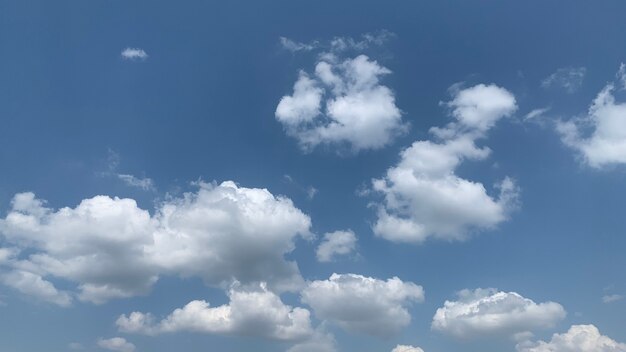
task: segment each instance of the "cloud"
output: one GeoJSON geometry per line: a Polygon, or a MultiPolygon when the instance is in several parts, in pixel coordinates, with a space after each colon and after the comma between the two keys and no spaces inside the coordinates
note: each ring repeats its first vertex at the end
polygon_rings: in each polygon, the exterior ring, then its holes
{"type": "Polygon", "coordinates": [[[294,52],[303,51],[310,51],[315,49],[318,47],[319,43],[315,41],[316,42],[308,43],[300,43],[285,37],[280,37],[280,42],[282,47],[287,50],[296,53],[294,52]]]}
{"type": "Polygon", "coordinates": [[[429,238],[448,240],[464,240],[470,232],[492,228],[507,219],[509,213],[517,207],[518,189],[513,180],[507,177],[494,186],[500,191],[497,197],[489,196],[483,184],[465,179],[456,175],[455,171],[464,160],[482,160],[488,157],[490,150],[485,147],[479,147],[475,144],[500,119],[510,115],[517,109],[514,96],[506,90],[496,85],[480,85],[456,91],[452,100],[446,104],[450,109],[455,121],[442,128],[431,128],[431,132],[439,141],[417,141],[400,153],[400,163],[389,169],[383,178],[373,180],[373,189],[384,196],[384,202],[378,205],[378,218],[373,228],[376,235],[395,242],[421,243],[429,238]]]}
{"type": "Polygon", "coordinates": [[[312,281],[301,293],[301,301],[312,307],[317,317],[335,324],[349,331],[359,332],[380,337],[388,337],[397,333],[412,321],[407,308],[412,302],[422,302],[424,298],[424,292],[422,287],[410,282],[404,282],[395,277],[385,281],[369,277],[353,274],[332,274],[328,280],[312,281]]]}
{"type": "Polygon", "coordinates": [[[117,174],[117,177],[125,183],[126,185],[139,188],[145,191],[155,191],[155,188],[153,180],[149,178],[139,178],[132,175],[126,174],[117,174]]]}
{"type": "Polygon", "coordinates": [[[348,230],[346,231],[337,231],[325,234],[322,243],[317,247],[316,254],[318,261],[323,262],[332,262],[337,255],[346,255],[351,253],[355,250],[357,239],[353,231],[348,230]]]}
{"type": "Polygon", "coordinates": [[[233,181],[227,181],[219,185],[200,183],[196,192],[168,200],[159,205],[153,215],[138,206],[135,200],[98,196],[81,201],[75,208],[66,207],[56,210],[49,208],[32,193],[19,193],[13,199],[11,209],[5,218],[0,220],[0,232],[9,244],[24,251],[23,257],[9,256],[0,264],[20,279],[3,280],[20,291],[66,306],[66,295],[56,290],[52,283],[43,279],[58,278],[77,284],[79,300],[102,303],[108,300],[147,294],[160,275],[176,275],[184,277],[200,277],[210,286],[228,287],[234,280],[246,285],[266,281],[270,287],[278,291],[299,289],[304,283],[295,262],[285,260],[284,255],[292,251],[296,237],[311,238],[309,217],[296,208],[288,198],[276,197],[264,189],[238,187],[233,181]]]}
{"type": "Polygon", "coordinates": [[[589,166],[595,168],[601,168],[607,166],[626,163],[626,102],[617,102],[614,94],[615,84],[608,84],[597,96],[591,105],[586,116],[565,121],[559,121],[556,127],[563,143],[580,153],[585,163],[589,166]]]}
{"type": "Polygon", "coordinates": [[[135,351],[135,345],[127,341],[124,338],[118,337],[107,339],[99,339],[97,342],[98,346],[104,349],[121,352],[131,352],[135,351]]]}
{"type": "Polygon", "coordinates": [[[517,352],[626,352],[626,344],[617,342],[606,336],[600,334],[599,330],[593,325],[572,325],[567,333],[559,334],[554,334],[549,342],[539,341],[534,343],[527,341],[517,345],[517,352]]]}
{"type": "Polygon", "coordinates": [[[550,107],[546,107],[544,108],[540,108],[534,109],[525,115],[523,119],[525,121],[534,121],[544,116],[546,116],[544,115],[552,109],[550,107]]]}
{"type": "Polygon", "coordinates": [[[547,88],[560,88],[564,89],[567,93],[572,94],[579,90],[582,85],[584,78],[586,74],[586,67],[567,67],[565,68],[560,68],[555,72],[546,78],[542,82],[542,87],[547,88]]]}
{"type": "Polygon", "coordinates": [[[424,352],[424,350],[419,347],[416,347],[408,345],[398,345],[390,352],[424,352]]]}
{"type": "Polygon", "coordinates": [[[331,53],[336,54],[349,50],[358,51],[362,51],[374,46],[381,46],[391,38],[395,36],[392,32],[385,30],[363,34],[360,38],[356,38],[344,36],[338,36],[329,41],[323,41],[321,42],[317,40],[307,43],[300,42],[284,37],[279,38],[281,46],[286,50],[293,53],[300,52],[308,52],[318,50],[325,51],[325,54],[331,53]]]}
{"type": "Polygon", "coordinates": [[[126,47],[121,53],[122,58],[126,60],[135,61],[143,61],[147,60],[148,56],[148,54],[142,49],[138,48],[134,48],[126,47]]]}
{"type": "Polygon", "coordinates": [[[184,331],[213,334],[220,334],[254,336],[286,341],[301,340],[311,336],[313,332],[310,323],[310,314],[308,310],[301,308],[293,308],[283,303],[277,295],[267,290],[266,286],[262,285],[253,291],[236,289],[231,289],[228,294],[231,303],[213,308],[205,301],[192,301],[183,307],[175,310],[168,316],[157,323],[152,315],[133,311],[129,316],[123,315],[119,317],[116,323],[120,331],[130,333],[139,333],[151,335],[184,331]]]}
{"type": "Polygon", "coordinates": [[[614,294],[610,295],[606,295],[602,297],[603,304],[604,303],[612,303],[623,299],[624,297],[623,295],[617,294],[614,294]]]}
{"type": "Polygon", "coordinates": [[[324,332],[322,329],[318,328],[312,336],[308,339],[293,346],[286,351],[289,352],[335,352],[337,351],[335,338],[332,334],[324,332]]]}
{"type": "Polygon", "coordinates": [[[0,281],[7,286],[11,287],[26,295],[31,296],[44,301],[66,307],[71,305],[72,301],[72,297],[66,292],[61,291],[55,288],[53,284],[36,274],[20,270],[14,270],[0,275],[0,281]]]}
{"type": "Polygon", "coordinates": [[[309,151],[320,145],[333,145],[346,146],[354,152],[370,149],[379,149],[389,144],[397,136],[406,132],[408,127],[401,119],[401,112],[395,104],[395,94],[387,87],[380,84],[381,77],[392,72],[363,54],[351,59],[340,60],[334,55],[326,55],[318,60],[313,77],[302,70],[294,86],[293,94],[282,97],[276,109],[275,116],[285,129],[287,134],[297,139],[302,150],[309,151]]]}
{"type": "Polygon", "coordinates": [[[473,291],[465,290],[459,292],[457,301],[446,301],[443,306],[436,311],[432,323],[432,329],[459,338],[470,338],[485,335],[495,335],[499,334],[512,335],[538,329],[543,329],[552,327],[566,316],[566,312],[560,304],[552,302],[537,303],[514,292],[503,292],[492,289],[477,289],[473,291]]]}
{"type": "Polygon", "coordinates": [[[84,346],[80,343],[76,342],[72,342],[68,344],[68,348],[71,350],[83,350],[84,348],[84,346]]]}

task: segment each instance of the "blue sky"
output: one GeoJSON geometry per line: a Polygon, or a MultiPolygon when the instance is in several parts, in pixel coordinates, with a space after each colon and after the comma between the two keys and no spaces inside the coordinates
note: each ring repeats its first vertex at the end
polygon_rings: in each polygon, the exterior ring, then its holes
{"type": "Polygon", "coordinates": [[[278,351],[301,352],[356,351],[379,352],[515,351],[519,352],[626,351],[626,242],[625,231],[626,89],[625,5],[621,2],[493,1],[272,1],[187,2],[145,1],[0,1],[0,351],[278,351]]]}

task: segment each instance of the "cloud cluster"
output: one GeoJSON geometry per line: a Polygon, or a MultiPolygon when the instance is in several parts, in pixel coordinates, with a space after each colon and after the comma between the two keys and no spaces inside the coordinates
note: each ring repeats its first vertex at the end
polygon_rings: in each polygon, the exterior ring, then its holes
{"type": "Polygon", "coordinates": [[[443,306],[436,311],[432,323],[432,329],[460,338],[469,338],[483,335],[504,334],[513,335],[543,328],[550,328],[566,316],[566,312],[560,304],[552,302],[537,303],[514,292],[503,292],[492,289],[477,289],[473,291],[467,290],[460,291],[458,301],[446,301],[443,306]]]}
{"type": "Polygon", "coordinates": [[[386,280],[386,281],[354,274],[332,274],[328,280],[311,281],[301,293],[302,302],[307,304],[313,309],[316,316],[321,319],[335,324],[349,331],[359,332],[380,337],[388,337],[397,333],[412,321],[407,308],[412,302],[422,302],[424,298],[424,291],[422,287],[410,282],[404,282],[396,277],[386,280]]]}
{"type": "Polygon", "coordinates": [[[573,325],[566,333],[560,334],[554,334],[549,342],[539,341],[534,343],[527,341],[517,345],[518,352],[626,352],[626,344],[617,342],[606,336],[602,335],[594,325],[573,325]]]}
{"type": "Polygon", "coordinates": [[[319,262],[331,262],[336,256],[343,255],[347,255],[355,251],[357,239],[353,231],[348,230],[346,231],[337,231],[325,234],[322,241],[316,251],[316,255],[319,262]]]}
{"type": "Polygon", "coordinates": [[[378,206],[378,217],[373,229],[377,235],[392,241],[420,243],[430,237],[446,240],[463,240],[472,231],[492,228],[507,219],[508,213],[516,207],[518,190],[512,179],[506,178],[496,185],[499,190],[498,197],[493,197],[488,194],[483,184],[465,179],[454,173],[464,160],[483,160],[491,153],[487,147],[480,148],[476,144],[497,121],[514,113],[517,109],[516,100],[510,92],[494,85],[479,85],[455,91],[453,99],[447,103],[455,120],[442,128],[432,128],[431,132],[438,141],[416,141],[401,153],[401,162],[389,169],[384,177],[373,181],[373,189],[384,195],[384,202],[378,206]]]}
{"type": "MultiPolygon", "coordinates": [[[[586,164],[594,168],[601,168],[607,166],[626,163],[626,102],[618,102],[615,97],[616,85],[608,84],[597,96],[591,105],[586,116],[565,121],[557,122],[557,129],[564,144],[578,151],[586,164]]],[[[626,88],[626,79],[621,78],[625,75],[617,73],[622,85],[626,88]]]]}
{"type": "Polygon", "coordinates": [[[157,323],[153,315],[136,312],[120,316],[116,323],[121,332],[153,335],[183,331],[216,334],[254,336],[286,341],[301,340],[311,336],[313,332],[310,323],[310,314],[308,310],[285,305],[277,295],[267,290],[266,286],[262,285],[255,290],[234,288],[229,291],[229,304],[211,308],[208,302],[199,300],[190,302],[182,308],[176,309],[168,316],[157,323]]]}
{"type": "Polygon", "coordinates": [[[296,237],[310,238],[311,219],[295,207],[289,198],[276,197],[264,189],[238,187],[234,182],[228,181],[219,185],[199,183],[197,191],[178,198],[170,199],[159,205],[153,215],[138,206],[134,200],[98,196],[81,201],[75,208],[50,209],[32,193],[19,193],[13,198],[11,209],[5,218],[0,220],[0,233],[13,248],[1,251],[0,273],[4,283],[21,291],[60,305],[68,305],[74,292],[58,291],[49,279],[61,279],[77,284],[78,299],[98,303],[112,299],[146,294],[161,275],[176,275],[184,277],[201,277],[208,285],[226,288],[236,280],[245,285],[265,281],[275,291],[296,290],[304,284],[295,262],[285,260],[284,255],[292,251],[296,237]]]}
{"type": "Polygon", "coordinates": [[[401,112],[395,103],[395,95],[390,89],[380,83],[380,78],[392,72],[363,54],[354,58],[343,60],[338,59],[334,54],[323,55],[316,64],[314,76],[302,71],[294,86],[293,94],[282,97],[276,109],[275,116],[284,127],[288,135],[297,139],[302,149],[308,151],[319,145],[333,145],[346,146],[354,152],[369,149],[379,149],[389,144],[396,136],[405,132],[408,126],[401,119],[401,112]]]}

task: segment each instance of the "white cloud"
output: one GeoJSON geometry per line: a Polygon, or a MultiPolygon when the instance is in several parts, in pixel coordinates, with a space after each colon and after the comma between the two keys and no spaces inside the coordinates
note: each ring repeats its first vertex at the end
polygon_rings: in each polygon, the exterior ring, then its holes
{"type": "Polygon", "coordinates": [[[582,85],[584,78],[586,74],[586,68],[582,67],[567,67],[565,68],[560,68],[555,72],[546,78],[542,82],[542,86],[545,88],[549,88],[553,87],[560,88],[564,89],[566,92],[571,94],[579,90],[582,85]]]}
{"type": "Polygon", "coordinates": [[[337,231],[325,234],[323,240],[318,247],[316,251],[316,255],[319,262],[329,262],[339,255],[346,255],[351,253],[355,250],[357,239],[353,231],[349,230],[345,231],[337,231]]]}
{"type": "Polygon", "coordinates": [[[298,42],[288,38],[284,37],[279,38],[281,46],[285,49],[293,53],[300,52],[307,52],[317,50],[323,50],[328,51],[322,55],[330,53],[337,54],[349,50],[358,51],[362,51],[374,46],[381,46],[395,35],[391,32],[386,30],[382,30],[376,32],[363,34],[360,38],[356,38],[341,36],[335,37],[331,40],[327,42],[314,41],[307,43],[298,42]]]}
{"type": "Polygon", "coordinates": [[[53,284],[36,274],[25,271],[18,270],[14,270],[0,275],[0,282],[8,286],[13,288],[26,295],[34,297],[38,299],[65,307],[71,305],[72,298],[68,293],[56,289],[53,284]]]}
{"type": "Polygon", "coordinates": [[[397,165],[389,169],[384,178],[373,180],[373,189],[384,195],[384,203],[378,205],[378,219],[374,225],[375,234],[392,241],[420,243],[430,237],[446,240],[464,240],[470,232],[492,228],[506,220],[510,211],[516,208],[518,189],[513,180],[507,177],[495,186],[500,191],[496,199],[488,194],[483,184],[465,179],[456,175],[455,171],[465,159],[482,160],[488,157],[490,151],[487,147],[479,148],[476,143],[499,119],[511,115],[516,109],[515,97],[506,90],[493,85],[481,85],[456,91],[453,100],[447,104],[456,120],[442,128],[432,128],[431,133],[441,141],[416,141],[408,148],[401,152],[401,160],[397,165]]]}
{"type": "Polygon", "coordinates": [[[392,72],[363,55],[341,61],[333,54],[323,56],[317,63],[314,77],[302,71],[295,85],[293,95],[283,97],[278,104],[275,114],[278,121],[282,123],[288,135],[296,138],[303,149],[308,151],[319,145],[346,145],[353,151],[382,148],[391,142],[393,138],[407,130],[407,125],[401,121],[401,112],[395,104],[395,95],[390,89],[379,82],[381,77],[392,72]]]}
{"type": "Polygon", "coordinates": [[[294,240],[298,237],[310,239],[312,235],[309,231],[311,224],[310,218],[295,207],[290,199],[273,195],[265,189],[256,189],[237,187],[235,183],[229,181],[217,186],[206,184],[200,184],[200,188],[196,194],[186,194],[183,199],[169,201],[161,207],[157,216],[160,225],[159,230],[154,235],[154,246],[149,248],[150,254],[158,265],[169,271],[185,276],[199,276],[211,285],[226,287],[231,284],[234,278],[244,284],[266,281],[272,290],[297,290],[304,283],[295,262],[285,260],[284,256],[295,248],[294,240]]]}
{"type": "Polygon", "coordinates": [[[263,284],[255,290],[230,289],[229,293],[230,303],[212,308],[207,301],[192,301],[183,307],[175,310],[160,322],[156,322],[152,315],[133,311],[129,316],[123,315],[119,317],[116,323],[120,331],[130,333],[139,333],[151,335],[184,331],[214,334],[222,334],[256,336],[279,340],[302,340],[312,335],[313,331],[310,324],[310,313],[306,309],[285,305],[277,295],[267,290],[263,284]]]}
{"type": "Polygon", "coordinates": [[[136,349],[135,345],[127,341],[124,338],[118,337],[107,339],[99,339],[97,342],[98,346],[104,349],[121,352],[132,352],[136,349]]]}
{"type": "Polygon", "coordinates": [[[534,109],[525,115],[523,119],[525,121],[533,121],[545,116],[546,113],[552,109],[550,107],[546,107],[544,108],[540,108],[534,109]]]}
{"type": "Polygon", "coordinates": [[[586,117],[557,122],[557,130],[561,136],[563,143],[579,152],[586,164],[595,168],[600,168],[611,165],[626,163],[626,102],[617,102],[614,95],[615,88],[614,84],[608,84],[598,95],[590,106],[586,117]]]}
{"type": "Polygon", "coordinates": [[[552,302],[537,303],[514,292],[501,292],[494,289],[477,289],[473,291],[467,290],[460,291],[458,301],[446,301],[443,307],[437,310],[432,320],[432,329],[460,338],[469,338],[482,335],[503,334],[512,335],[538,329],[550,328],[566,316],[566,312],[560,304],[552,302]]]}
{"type": "Polygon", "coordinates": [[[398,345],[390,352],[424,352],[424,350],[419,347],[417,347],[409,345],[398,345]]]}
{"type": "Polygon", "coordinates": [[[126,174],[117,174],[117,177],[125,183],[126,185],[139,188],[145,191],[155,191],[155,186],[153,180],[149,178],[140,178],[132,175],[126,174]]]}
{"type": "Polygon", "coordinates": [[[306,43],[297,42],[288,38],[284,37],[280,37],[280,42],[282,47],[287,50],[292,52],[305,51],[309,51],[313,50],[317,48],[319,44],[318,42],[306,43]]]}
{"type": "Polygon", "coordinates": [[[602,298],[603,303],[612,303],[623,299],[624,297],[623,295],[617,294],[613,294],[611,295],[604,295],[602,298]]]}
{"type": "Polygon", "coordinates": [[[84,348],[84,346],[80,343],[76,342],[72,342],[68,344],[68,348],[72,350],[83,350],[84,348]]]}
{"type": "Polygon", "coordinates": [[[376,336],[386,337],[396,334],[410,323],[411,317],[407,309],[412,302],[422,302],[424,298],[424,292],[422,287],[410,282],[404,282],[395,277],[386,281],[354,274],[334,274],[327,280],[310,282],[308,286],[301,292],[302,301],[312,307],[317,317],[335,324],[349,331],[360,332],[376,336]]]}
{"type": "Polygon", "coordinates": [[[122,58],[127,60],[136,61],[143,61],[147,59],[148,58],[148,54],[142,49],[138,48],[134,48],[126,47],[121,53],[122,58]]]}
{"type": "Polygon", "coordinates": [[[616,74],[617,79],[621,86],[621,89],[626,89],[626,64],[622,63],[621,62],[617,75],[616,74]]]}
{"type": "Polygon", "coordinates": [[[134,200],[98,196],[81,201],[75,208],[50,209],[32,193],[17,194],[12,201],[12,207],[5,219],[0,219],[0,232],[10,245],[26,250],[23,258],[7,257],[0,265],[14,271],[12,275],[20,275],[21,280],[4,280],[21,291],[64,305],[66,299],[56,298],[54,286],[43,278],[57,278],[76,283],[80,300],[101,303],[113,298],[120,298],[146,294],[161,274],[201,277],[209,286],[228,287],[235,279],[245,285],[266,281],[274,290],[298,290],[304,283],[295,262],[285,260],[284,255],[294,250],[294,240],[299,236],[310,238],[310,218],[295,207],[289,198],[276,197],[266,190],[239,187],[230,180],[219,185],[199,183],[197,192],[185,194],[182,198],[168,200],[157,207],[154,215],[140,208],[134,200]]]}
{"type": "Polygon", "coordinates": [[[559,334],[554,334],[549,342],[541,341],[534,343],[527,341],[517,345],[518,352],[626,352],[626,344],[617,342],[606,336],[600,334],[599,330],[593,325],[572,325],[567,333],[559,334]]]}

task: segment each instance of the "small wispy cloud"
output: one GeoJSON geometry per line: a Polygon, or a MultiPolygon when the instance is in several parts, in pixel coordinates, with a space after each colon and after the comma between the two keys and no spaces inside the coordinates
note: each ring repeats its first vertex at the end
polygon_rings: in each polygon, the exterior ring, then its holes
{"type": "Polygon", "coordinates": [[[586,74],[586,67],[566,67],[564,68],[560,68],[555,72],[543,80],[541,84],[543,88],[549,88],[553,87],[560,88],[564,89],[566,92],[571,94],[576,92],[582,85],[584,78],[586,74]]]}
{"type": "Polygon", "coordinates": [[[147,59],[149,55],[143,50],[144,49],[127,47],[121,53],[122,58],[126,60],[137,61],[143,61],[147,59]]]}
{"type": "Polygon", "coordinates": [[[622,295],[617,294],[614,294],[610,295],[606,295],[602,297],[602,298],[603,303],[607,303],[606,304],[615,302],[623,299],[625,297],[622,295]]]}
{"type": "Polygon", "coordinates": [[[152,179],[148,178],[139,178],[135,176],[127,174],[116,174],[116,176],[126,184],[126,185],[139,188],[145,191],[154,191],[155,189],[154,183],[152,179]]]}
{"type": "Polygon", "coordinates": [[[331,40],[322,42],[316,40],[306,43],[300,42],[284,37],[279,37],[282,48],[293,53],[298,52],[307,52],[315,50],[328,51],[335,53],[350,50],[364,50],[373,46],[381,46],[396,34],[386,30],[383,30],[364,34],[357,38],[342,36],[335,37],[331,40]]]}
{"type": "Polygon", "coordinates": [[[116,178],[120,180],[128,186],[138,188],[145,191],[149,191],[153,192],[157,190],[154,182],[151,178],[143,177],[139,177],[129,174],[119,173],[118,170],[120,162],[120,157],[118,153],[110,149],[109,148],[106,164],[107,171],[98,174],[102,177],[111,177],[116,178]]]}
{"type": "Polygon", "coordinates": [[[318,47],[319,43],[316,41],[309,43],[305,43],[297,42],[288,38],[284,37],[280,37],[281,46],[285,49],[294,53],[300,51],[309,51],[313,50],[318,47]]]}

